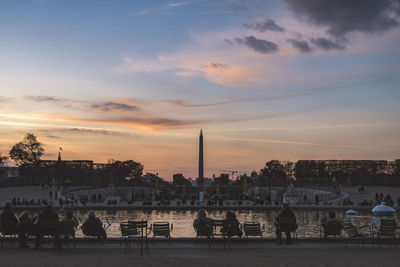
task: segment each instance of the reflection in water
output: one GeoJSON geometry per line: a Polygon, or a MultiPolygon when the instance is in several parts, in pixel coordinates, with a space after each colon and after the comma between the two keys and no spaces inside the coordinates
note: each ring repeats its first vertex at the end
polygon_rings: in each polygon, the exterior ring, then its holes
{"type": "MultiPolygon", "coordinates": [[[[131,220],[146,220],[150,223],[164,221],[166,221],[173,224],[173,228],[172,237],[194,237],[195,233],[193,227],[193,222],[197,215],[197,211],[189,210],[172,210],[170,211],[162,210],[96,210],[95,214],[103,221],[108,237],[120,237],[119,223],[124,221],[131,220]]],[[[298,225],[298,237],[319,237],[320,231],[320,221],[322,217],[328,217],[328,211],[310,210],[294,210],[296,216],[298,225]]],[[[275,238],[275,231],[274,220],[279,211],[275,210],[246,210],[234,211],[240,223],[249,222],[260,222],[261,225],[265,225],[265,231],[264,236],[268,238],[275,238]]],[[[372,214],[367,213],[359,213],[359,216],[355,216],[354,220],[354,224],[359,226],[372,224],[372,214]]],[[[208,216],[214,219],[224,219],[227,211],[216,210],[208,212],[208,216]]],[[[81,225],[88,215],[89,211],[74,211],[74,216],[77,217],[81,225]]],[[[343,210],[336,211],[338,219],[343,220],[345,215],[343,210]]],[[[80,227],[77,228],[77,236],[83,236],[80,227]]]]}

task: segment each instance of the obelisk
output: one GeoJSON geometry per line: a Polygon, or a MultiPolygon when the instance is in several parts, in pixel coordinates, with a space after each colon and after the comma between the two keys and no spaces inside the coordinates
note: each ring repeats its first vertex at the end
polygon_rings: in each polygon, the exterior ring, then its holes
{"type": "Polygon", "coordinates": [[[202,130],[201,128],[199,139],[199,161],[198,174],[198,178],[202,180],[203,180],[204,176],[204,170],[203,153],[203,137],[202,130]]]}

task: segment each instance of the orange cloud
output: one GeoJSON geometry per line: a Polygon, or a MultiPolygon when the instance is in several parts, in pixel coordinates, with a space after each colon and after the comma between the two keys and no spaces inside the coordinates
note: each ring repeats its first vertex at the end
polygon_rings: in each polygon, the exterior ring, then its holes
{"type": "Polygon", "coordinates": [[[108,124],[129,127],[140,128],[149,131],[154,131],[161,130],[167,128],[179,128],[185,126],[200,124],[207,122],[203,120],[180,120],[167,118],[157,117],[152,118],[150,117],[146,117],[140,118],[131,116],[111,118],[109,119],[85,118],[63,116],[55,114],[50,114],[44,117],[53,120],[68,122],[84,123],[93,124],[108,124]]]}

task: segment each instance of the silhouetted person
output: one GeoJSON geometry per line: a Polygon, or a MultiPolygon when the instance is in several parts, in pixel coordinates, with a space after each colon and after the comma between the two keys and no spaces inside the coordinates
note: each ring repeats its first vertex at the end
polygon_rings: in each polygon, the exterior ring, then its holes
{"type": "Polygon", "coordinates": [[[291,236],[290,234],[291,230],[296,229],[297,225],[295,216],[293,212],[287,203],[284,203],[282,209],[278,215],[275,219],[276,230],[278,242],[282,244],[282,232],[285,232],[287,241],[288,244],[292,243],[291,242],[291,236]],[[289,225],[283,224],[283,223],[286,218],[294,218],[294,223],[289,225]]]}
{"type": "Polygon", "coordinates": [[[106,233],[103,227],[103,224],[100,219],[96,217],[93,211],[92,210],[89,214],[88,219],[82,224],[81,228],[84,235],[91,236],[96,236],[100,239],[101,238],[106,239],[107,237],[106,233]]]}
{"type": "Polygon", "coordinates": [[[198,228],[199,229],[209,226],[212,226],[212,219],[207,217],[204,209],[200,209],[198,214],[198,218],[194,220],[193,226],[197,232],[198,228]]]}
{"type": "Polygon", "coordinates": [[[242,236],[243,233],[239,227],[240,224],[236,217],[236,216],[233,212],[229,211],[226,214],[226,218],[223,225],[221,232],[229,237],[236,236],[242,236]]]}
{"type": "Polygon", "coordinates": [[[11,205],[8,201],[5,205],[4,209],[1,213],[0,215],[1,221],[1,229],[0,229],[3,234],[15,234],[17,233],[17,229],[18,221],[14,213],[11,208],[11,205]]]}
{"type": "Polygon", "coordinates": [[[47,206],[44,210],[39,216],[37,224],[37,228],[36,243],[35,248],[39,248],[44,235],[51,235],[55,237],[56,245],[59,249],[61,246],[59,235],[59,219],[58,214],[54,212],[51,206],[47,206]]]}
{"type": "Polygon", "coordinates": [[[336,219],[336,214],[334,211],[330,211],[328,216],[330,217],[328,219],[324,218],[322,218],[321,223],[322,226],[324,231],[324,236],[327,237],[329,231],[332,231],[332,229],[340,229],[342,228],[341,224],[342,225],[340,220],[336,219]]]}
{"type": "Polygon", "coordinates": [[[315,204],[318,205],[319,205],[319,197],[317,193],[315,196],[315,204]]]}
{"type": "Polygon", "coordinates": [[[19,219],[18,232],[19,242],[20,248],[28,248],[27,241],[27,236],[34,233],[34,221],[31,217],[29,212],[27,211],[25,211],[19,219]]]}

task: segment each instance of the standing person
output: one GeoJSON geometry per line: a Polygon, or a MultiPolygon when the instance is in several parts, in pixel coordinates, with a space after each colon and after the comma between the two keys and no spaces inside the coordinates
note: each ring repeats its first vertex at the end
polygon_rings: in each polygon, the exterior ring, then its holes
{"type": "Polygon", "coordinates": [[[279,245],[280,244],[282,243],[282,232],[285,232],[286,236],[287,244],[291,244],[291,237],[290,232],[295,229],[297,228],[296,218],[293,212],[287,203],[284,203],[282,209],[278,215],[275,219],[276,232],[279,245]],[[289,225],[290,224],[283,224],[283,220],[287,218],[294,218],[294,223],[289,225]]]}
{"type": "Polygon", "coordinates": [[[3,234],[16,234],[17,232],[18,219],[16,217],[11,207],[11,203],[8,201],[5,205],[4,209],[1,213],[0,215],[1,225],[1,229],[0,229],[3,234]]]}
{"type": "Polygon", "coordinates": [[[236,217],[236,216],[233,212],[229,211],[226,214],[226,219],[224,222],[221,232],[229,237],[236,236],[237,236],[241,237],[243,233],[239,227],[240,224],[236,217]]]}
{"type": "Polygon", "coordinates": [[[319,198],[318,194],[315,194],[315,204],[318,205],[319,205],[319,198]]]}
{"type": "Polygon", "coordinates": [[[39,248],[44,234],[51,234],[55,236],[56,246],[61,249],[61,244],[59,236],[58,227],[59,229],[59,218],[57,213],[55,213],[50,205],[49,204],[39,216],[38,220],[37,225],[36,241],[35,248],[39,248]],[[51,227],[50,227],[46,224],[51,223],[55,225],[51,227]]]}
{"type": "Polygon", "coordinates": [[[18,231],[18,235],[20,248],[28,248],[27,241],[27,237],[28,235],[33,233],[34,231],[34,219],[32,219],[29,212],[27,211],[25,211],[19,219],[18,231]]]}
{"type": "Polygon", "coordinates": [[[91,236],[98,236],[99,239],[106,239],[107,237],[106,233],[103,227],[103,224],[100,219],[96,217],[93,211],[92,210],[89,214],[88,219],[82,224],[81,228],[84,235],[91,236]]]}

